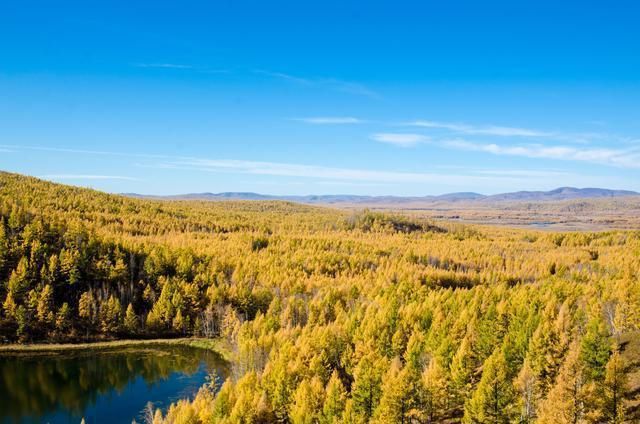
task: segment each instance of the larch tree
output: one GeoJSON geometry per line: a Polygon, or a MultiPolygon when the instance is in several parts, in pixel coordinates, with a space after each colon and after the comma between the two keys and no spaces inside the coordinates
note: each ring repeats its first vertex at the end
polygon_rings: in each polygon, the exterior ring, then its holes
{"type": "Polygon", "coordinates": [[[426,423],[431,424],[438,422],[443,418],[446,412],[449,394],[448,391],[448,383],[447,376],[444,369],[440,364],[440,360],[434,357],[424,371],[422,377],[422,382],[424,389],[424,410],[426,423]]]}
{"type": "Polygon", "coordinates": [[[102,307],[100,315],[101,315],[100,325],[101,324],[102,331],[108,334],[114,334],[120,330],[123,316],[122,307],[119,301],[115,296],[111,295],[107,301],[102,307]]]}
{"type": "Polygon", "coordinates": [[[382,369],[384,364],[375,354],[369,353],[361,358],[356,367],[354,373],[354,381],[351,392],[354,405],[354,411],[368,421],[372,417],[374,410],[378,404],[382,391],[381,387],[382,381],[382,369]]]}
{"type": "Polygon", "coordinates": [[[465,413],[462,421],[469,424],[478,423],[496,423],[494,424],[510,423],[517,414],[515,407],[516,394],[512,383],[512,379],[508,374],[508,365],[503,352],[501,348],[497,348],[484,364],[481,379],[473,395],[465,406],[465,413]]]}
{"type": "Polygon", "coordinates": [[[580,356],[585,368],[585,374],[588,380],[600,383],[604,380],[606,366],[612,349],[612,343],[605,321],[600,317],[596,317],[589,322],[586,332],[581,341],[581,351],[580,356]]]}
{"type": "Polygon", "coordinates": [[[293,402],[290,408],[289,417],[292,424],[313,424],[319,422],[324,401],[324,389],[321,382],[317,377],[312,379],[304,379],[298,386],[292,397],[293,402]]]}
{"type": "Polygon", "coordinates": [[[59,309],[56,315],[55,322],[56,327],[56,331],[62,336],[66,335],[70,328],[72,324],[72,318],[70,309],[69,305],[65,301],[59,309]]]}
{"type": "Polygon", "coordinates": [[[454,398],[454,406],[461,408],[469,393],[471,393],[475,387],[477,380],[477,375],[479,364],[478,356],[475,350],[475,332],[470,328],[462,341],[451,362],[451,376],[454,398]]]}
{"type": "Polygon", "coordinates": [[[553,385],[559,370],[565,350],[560,340],[560,336],[556,327],[549,319],[543,320],[535,331],[530,341],[528,356],[531,368],[535,374],[540,393],[544,396],[553,385]]]}
{"type": "Polygon", "coordinates": [[[585,404],[588,392],[584,372],[584,366],[581,361],[579,344],[574,341],[560,369],[555,385],[551,389],[541,405],[537,423],[544,424],[574,424],[582,422],[585,416],[586,405],[585,404]]]}
{"type": "Polygon", "coordinates": [[[627,365],[621,357],[620,353],[616,350],[611,356],[606,366],[604,386],[604,417],[608,423],[617,424],[624,422],[625,414],[625,401],[628,385],[627,365]]]}
{"type": "Polygon", "coordinates": [[[518,404],[520,408],[520,422],[523,424],[527,424],[533,422],[536,414],[536,404],[539,396],[537,386],[536,377],[531,367],[528,359],[525,359],[524,363],[514,382],[519,397],[518,404]]]}
{"type": "Polygon", "coordinates": [[[378,406],[375,412],[375,422],[380,423],[398,423],[402,424],[410,422],[408,414],[411,410],[411,388],[407,377],[406,368],[402,369],[402,363],[398,357],[392,361],[391,365],[384,376],[382,386],[382,395],[378,406]]]}
{"type": "Polygon", "coordinates": [[[322,411],[322,422],[326,424],[337,424],[341,422],[341,418],[345,408],[346,398],[347,394],[343,384],[338,374],[337,370],[333,370],[325,391],[325,399],[322,411]]]}
{"type": "Polygon", "coordinates": [[[129,303],[126,310],[125,314],[124,323],[124,328],[131,334],[136,334],[138,330],[139,322],[138,318],[131,303],[129,303]]]}

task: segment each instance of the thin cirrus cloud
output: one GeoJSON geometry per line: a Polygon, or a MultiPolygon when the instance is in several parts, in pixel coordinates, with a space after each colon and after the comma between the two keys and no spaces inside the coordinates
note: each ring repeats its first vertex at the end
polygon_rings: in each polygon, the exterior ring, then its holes
{"type": "MultiPolygon", "coordinates": [[[[544,159],[585,162],[614,167],[640,169],[640,147],[626,140],[624,147],[598,147],[591,144],[596,140],[603,140],[603,134],[592,134],[574,135],[566,133],[546,132],[531,129],[501,126],[476,126],[428,121],[416,121],[402,125],[426,128],[442,129],[452,133],[463,133],[470,136],[478,135],[506,137],[541,138],[552,139],[564,144],[553,145],[537,143],[525,144],[507,144],[488,142],[481,142],[455,138],[447,139],[442,136],[436,139],[422,134],[392,133],[377,133],[369,136],[374,140],[402,147],[413,147],[422,143],[429,142],[450,149],[488,153],[495,155],[524,157],[534,159],[544,159]]],[[[620,142],[619,137],[604,137],[609,141],[620,142]]]]}
{"type": "MultiPolygon", "coordinates": [[[[138,167],[171,170],[178,172],[207,172],[211,173],[282,177],[280,181],[289,183],[303,180],[310,183],[321,181],[352,185],[356,184],[376,186],[413,183],[437,186],[457,187],[467,189],[470,181],[486,186],[490,185],[495,189],[500,187],[507,189],[515,185],[532,184],[551,186],[561,178],[568,184],[572,182],[585,184],[585,181],[601,181],[600,177],[595,177],[569,173],[557,170],[497,169],[473,169],[468,167],[441,171],[410,172],[406,171],[343,168],[303,164],[230,159],[214,159],[146,154],[53,148],[32,146],[28,150],[36,150],[84,155],[91,154],[104,157],[106,161],[110,157],[119,159],[125,157],[144,161],[133,164],[138,167]]],[[[88,181],[108,180],[137,181],[142,180],[130,176],[118,175],[69,173],[40,175],[40,178],[53,180],[88,181]]],[[[469,145],[450,144],[449,148],[477,149],[469,145]]],[[[448,142],[461,143],[460,139],[448,142]]],[[[611,183],[620,183],[612,180],[611,183]]]]}
{"type": "Polygon", "coordinates": [[[332,78],[311,78],[295,76],[287,73],[270,71],[269,70],[255,69],[253,73],[283,80],[301,85],[323,87],[335,91],[372,98],[381,98],[380,94],[360,83],[332,78]]]}
{"type": "Polygon", "coordinates": [[[125,152],[103,151],[97,150],[56,147],[38,146],[14,145],[8,144],[4,145],[0,144],[0,149],[16,149],[14,150],[6,150],[10,152],[26,150],[31,151],[56,152],[61,153],[84,154],[88,155],[109,156],[126,157],[151,159],[156,158],[166,158],[171,157],[166,155],[150,154],[141,154],[125,152]]]}
{"type": "Polygon", "coordinates": [[[458,123],[450,123],[422,120],[418,120],[404,124],[407,126],[448,130],[454,132],[472,135],[486,135],[510,137],[552,137],[555,133],[541,131],[532,129],[503,126],[488,125],[486,126],[477,126],[458,123]]]}
{"type": "Polygon", "coordinates": [[[354,117],[307,117],[305,118],[294,118],[293,120],[309,124],[318,125],[331,125],[354,124],[359,124],[368,122],[354,117]]]}
{"type": "Polygon", "coordinates": [[[498,170],[466,168],[457,172],[412,172],[357,169],[286,163],[240,160],[183,158],[174,161],[160,162],[149,166],[153,168],[171,170],[178,172],[205,172],[217,174],[241,174],[259,176],[283,177],[283,180],[272,180],[260,179],[261,183],[270,184],[275,183],[298,184],[302,181],[306,185],[322,182],[333,185],[404,186],[408,184],[422,184],[426,187],[438,187],[441,191],[445,186],[450,190],[468,190],[471,181],[481,187],[490,187],[494,190],[509,190],[515,186],[519,187],[525,184],[529,187],[536,185],[542,187],[555,187],[560,177],[566,185],[592,185],[601,184],[606,180],[609,185],[619,184],[624,181],[614,177],[607,177],[584,175],[554,170],[536,170],[520,169],[498,170]]]}
{"type": "Polygon", "coordinates": [[[625,168],[640,168],[640,148],[636,147],[623,149],[594,147],[582,148],[572,146],[531,144],[525,145],[501,145],[494,143],[481,143],[464,140],[444,140],[443,146],[454,149],[470,151],[484,152],[496,155],[517,156],[538,159],[548,159],[587,162],[625,168]]]}
{"type": "Polygon", "coordinates": [[[48,174],[39,176],[39,178],[50,180],[118,180],[133,181],[137,181],[140,179],[134,177],[114,175],[105,175],[83,174],[48,174]]]}
{"type": "Polygon", "coordinates": [[[167,63],[137,63],[133,66],[141,68],[150,68],[173,69],[194,69],[194,66],[190,65],[181,64],[167,63]]]}
{"type": "Polygon", "coordinates": [[[523,178],[519,176],[489,175],[476,174],[472,176],[468,174],[400,172],[328,167],[311,165],[271,162],[218,159],[186,159],[156,164],[156,168],[193,171],[200,171],[222,173],[235,173],[284,177],[289,177],[359,182],[394,183],[445,183],[462,187],[467,186],[470,178],[479,181],[498,183],[511,182],[523,182],[523,178]]]}
{"type": "Polygon", "coordinates": [[[426,136],[421,134],[409,133],[376,133],[371,135],[372,139],[379,142],[390,144],[402,147],[412,147],[418,144],[428,142],[430,141],[430,138],[426,136]]]}
{"type": "MultiPolygon", "coordinates": [[[[556,171],[540,171],[514,170],[507,172],[500,172],[488,170],[475,170],[466,169],[467,173],[433,172],[408,172],[369,170],[286,163],[228,159],[207,159],[188,157],[170,157],[165,155],[132,153],[33,146],[12,146],[18,149],[111,157],[151,160],[156,163],[137,164],[138,167],[190,171],[196,171],[304,178],[347,183],[373,183],[377,184],[412,183],[445,183],[462,187],[468,186],[469,178],[489,183],[520,183],[535,177],[540,179],[555,178],[560,174],[556,171]]],[[[108,180],[139,181],[141,179],[129,176],[90,174],[45,174],[39,178],[54,180],[108,180]]]]}
{"type": "Polygon", "coordinates": [[[514,169],[481,169],[474,171],[479,174],[486,175],[519,177],[536,178],[563,177],[574,176],[576,175],[569,172],[556,170],[546,170],[514,169]]]}
{"type": "Polygon", "coordinates": [[[443,130],[457,135],[478,136],[513,137],[530,138],[540,138],[554,140],[572,144],[589,144],[596,141],[618,142],[627,143],[631,139],[615,134],[596,132],[577,132],[549,131],[537,129],[498,125],[472,125],[464,123],[457,123],[426,120],[417,120],[394,125],[398,126],[413,127],[437,130],[443,130]]]}
{"type": "Polygon", "coordinates": [[[165,63],[137,63],[132,65],[137,68],[145,68],[163,70],[190,71],[199,73],[210,74],[226,74],[231,72],[227,69],[220,69],[205,67],[191,65],[187,64],[165,63]]]}
{"type": "MultiPolygon", "coordinates": [[[[128,157],[134,159],[156,160],[155,164],[137,164],[144,168],[169,169],[181,171],[201,171],[223,173],[231,173],[285,177],[292,177],[349,182],[392,183],[439,183],[446,182],[464,187],[468,183],[470,175],[443,173],[420,173],[356,169],[286,163],[225,159],[207,159],[188,157],[178,157],[173,160],[164,155],[127,153],[63,148],[55,148],[35,146],[14,146],[21,149],[76,154],[121,157],[128,157]]],[[[113,175],[75,174],[48,174],[39,176],[44,179],[61,180],[139,180],[133,177],[113,175]]],[[[476,174],[473,179],[490,182],[521,181],[517,178],[476,174]]]]}

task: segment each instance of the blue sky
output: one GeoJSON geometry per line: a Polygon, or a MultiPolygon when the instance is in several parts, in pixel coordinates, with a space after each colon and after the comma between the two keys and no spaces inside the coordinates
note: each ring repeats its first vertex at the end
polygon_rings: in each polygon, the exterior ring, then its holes
{"type": "Polygon", "coordinates": [[[249,191],[277,194],[319,194],[332,193],[422,195],[459,191],[491,193],[528,189],[551,189],[562,185],[640,189],[640,4],[632,1],[452,1],[181,1],[94,2],[7,0],[0,7],[0,169],[108,191],[165,194],[193,192],[249,191]]]}

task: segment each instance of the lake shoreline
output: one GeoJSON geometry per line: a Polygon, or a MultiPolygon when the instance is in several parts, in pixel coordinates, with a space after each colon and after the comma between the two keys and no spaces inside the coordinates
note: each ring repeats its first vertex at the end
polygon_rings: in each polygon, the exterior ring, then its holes
{"type": "Polygon", "coordinates": [[[114,422],[121,423],[144,422],[144,411],[149,402],[157,409],[164,411],[172,404],[180,399],[192,399],[205,385],[215,384],[212,389],[219,388],[230,372],[230,363],[225,360],[223,350],[219,348],[223,340],[182,338],[178,339],[118,340],[76,344],[58,344],[0,345],[0,423],[18,422],[23,423],[47,422],[59,424],[83,421],[89,423],[114,422]]]}
{"type": "Polygon", "coordinates": [[[0,344],[0,356],[5,354],[54,353],[61,353],[71,351],[79,351],[115,349],[129,347],[162,346],[187,346],[214,351],[220,355],[228,363],[231,359],[231,352],[222,339],[192,338],[178,338],[174,339],[134,339],[103,341],[83,343],[46,343],[24,344],[13,343],[11,344],[0,344]]]}

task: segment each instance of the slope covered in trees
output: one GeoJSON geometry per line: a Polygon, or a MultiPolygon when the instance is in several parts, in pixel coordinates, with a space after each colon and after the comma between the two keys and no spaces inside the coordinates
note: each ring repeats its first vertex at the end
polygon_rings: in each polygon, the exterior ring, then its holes
{"type": "Polygon", "coordinates": [[[533,422],[542,423],[619,422],[638,420],[633,394],[635,358],[628,354],[640,325],[640,232],[556,233],[464,226],[368,212],[352,213],[279,202],[166,202],[125,198],[4,173],[0,177],[0,336],[7,341],[62,340],[149,336],[196,335],[225,338],[235,351],[232,375],[220,388],[204,387],[193,401],[179,401],[164,415],[157,413],[157,422],[427,423],[442,422],[486,423],[533,422]]]}

